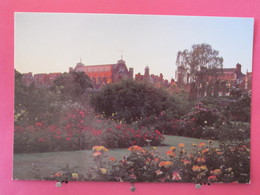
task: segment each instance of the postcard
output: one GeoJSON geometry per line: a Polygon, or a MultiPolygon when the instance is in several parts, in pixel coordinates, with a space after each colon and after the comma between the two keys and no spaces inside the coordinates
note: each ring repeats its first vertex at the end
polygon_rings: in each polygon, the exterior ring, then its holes
{"type": "Polygon", "coordinates": [[[15,63],[14,67],[15,83],[14,144],[13,179],[21,180],[86,181],[142,182],[222,183],[250,183],[250,137],[253,31],[254,20],[250,18],[148,15],[100,14],[66,13],[32,13],[20,12],[15,14],[15,63]]]}

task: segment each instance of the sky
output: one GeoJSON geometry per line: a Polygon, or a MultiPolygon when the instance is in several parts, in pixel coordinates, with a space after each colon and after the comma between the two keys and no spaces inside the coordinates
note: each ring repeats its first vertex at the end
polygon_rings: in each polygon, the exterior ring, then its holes
{"type": "Polygon", "coordinates": [[[122,57],[128,68],[134,67],[134,74],[140,73],[143,74],[146,66],[150,67],[150,73],[158,75],[162,73],[166,79],[175,78],[176,62],[177,53],[186,49],[190,50],[192,45],[205,43],[211,45],[213,49],[219,51],[219,56],[224,58],[224,68],[234,68],[238,62],[242,65],[242,72],[252,71],[253,28],[254,19],[250,18],[198,17],[188,16],[136,15],[100,14],[58,13],[27,13],[15,13],[15,69],[22,73],[30,72],[35,73],[68,72],[69,67],[75,67],[80,60],[86,65],[115,64],[122,57]]]}

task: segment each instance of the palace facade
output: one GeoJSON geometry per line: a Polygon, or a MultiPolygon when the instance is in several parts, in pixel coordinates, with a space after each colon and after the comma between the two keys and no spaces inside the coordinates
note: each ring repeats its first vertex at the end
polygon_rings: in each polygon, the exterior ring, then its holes
{"type": "MultiPolygon", "coordinates": [[[[74,71],[79,72],[83,72],[87,75],[89,76],[92,81],[92,82],[94,89],[98,89],[105,85],[105,84],[118,82],[122,79],[124,79],[128,78],[133,79],[133,68],[128,69],[124,60],[120,59],[117,63],[113,64],[93,65],[87,65],[83,64],[80,60],[80,62],[76,64],[75,68],[70,67],[68,72],[74,71]]],[[[46,73],[36,74],[32,75],[34,74],[30,72],[28,73],[24,73],[23,76],[23,83],[27,86],[31,85],[33,82],[37,88],[45,88],[50,87],[53,83],[53,81],[59,77],[62,73],[46,73]]]]}
{"type": "Polygon", "coordinates": [[[81,61],[77,64],[75,68],[70,67],[68,71],[84,72],[85,74],[89,76],[92,81],[94,88],[98,89],[106,84],[110,83],[114,83],[126,78],[133,79],[133,68],[128,69],[124,60],[120,59],[117,63],[113,64],[93,65],[84,65],[81,61]]]}

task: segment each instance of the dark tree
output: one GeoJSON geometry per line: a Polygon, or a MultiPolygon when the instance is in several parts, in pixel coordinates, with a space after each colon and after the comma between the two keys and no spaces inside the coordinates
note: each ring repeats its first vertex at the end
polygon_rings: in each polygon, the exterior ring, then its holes
{"type": "Polygon", "coordinates": [[[121,82],[113,84],[106,85],[103,89],[95,94],[92,98],[92,104],[97,112],[104,113],[108,117],[112,117],[118,120],[123,120],[129,123],[152,115],[157,116],[163,111],[169,108],[171,103],[170,99],[169,94],[161,89],[156,88],[149,84],[144,82],[140,82],[129,80],[122,80],[121,82]]]}
{"type": "Polygon", "coordinates": [[[71,72],[67,73],[63,73],[60,77],[55,80],[53,86],[50,88],[54,91],[55,91],[61,95],[61,100],[70,100],[75,101],[79,100],[86,91],[89,88],[93,88],[91,80],[88,76],[83,73],[85,72],[71,72]]]}
{"type": "Polygon", "coordinates": [[[57,109],[53,108],[53,103],[57,101],[57,96],[49,91],[48,89],[41,88],[37,88],[32,84],[28,86],[25,86],[22,81],[22,74],[17,71],[15,71],[15,123],[21,125],[29,124],[33,124],[38,121],[42,121],[49,122],[56,120],[57,113],[56,115],[57,109]]]}
{"type": "Polygon", "coordinates": [[[177,80],[179,84],[183,84],[192,83],[192,90],[193,96],[201,96],[207,90],[206,87],[210,86],[210,88],[213,88],[212,84],[216,82],[221,72],[223,65],[223,58],[219,56],[219,52],[213,49],[210,45],[206,44],[196,44],[198,45],[193,45],[191,50],[186,50],[178,52],[176,61],[178,74],[178,78],[177,80]]]}
{"type": "Polygon", "coordinates": [[[218,56],[219,52],[213,49],[210,45],[206,44],[196,44],[198,45],[193,45],[191,50],[189,51],[190,50],[179,51],[177,55],[176,63],[178,67],[178,69],[182,70],[183,74],[185,74],[186,78],[190,78],[185,81],[187,82],[191,82],[196,81],[201,78],[201,76],[197,74],[202,71],[206,71],[210,74],[214,75],[215,72],[214,69],[221,69],[223,65],[223,58],[218,56]]]}

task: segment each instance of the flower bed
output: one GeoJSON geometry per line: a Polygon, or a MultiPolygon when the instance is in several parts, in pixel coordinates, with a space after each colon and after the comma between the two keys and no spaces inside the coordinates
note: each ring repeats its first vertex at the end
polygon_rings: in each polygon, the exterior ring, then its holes
{"type": "Polygon", "coordinates": [[[94,145],[99,144],[111,148],[115,148],[128,147],[135,144],[142,146],[149,145],[159,145],[162,141],[164,139],[160,132],[156,130],[151,130],[143,128],[135,128],[125,124],[121,124],[114,121],[105,119],[98,115],[96,115],[90,110],[74,110],[67,113],[64,113],[61,120],[54,124],[49,125],[41,122],[37,122],[33,125],[27,126],[15,126],[15,136],[14,149],[15,153],[37,152],[60,151],[80,150],[91,149],[94,145]]]}
{"type": "Polygon", "coordinates": [[[122,159],[116,159],[112,157],[108,158],[105,154],[107,149],[99,153],[101,155],[94,155],[97,151],[93,147],[93,157],[97,167],[92,168],[86,180],[99,180],[138,182],[183,182],[206,183],[222,182],[245,183],[250,182],[249,157],[250,151],[248,145],[243,145],[237,142],[232,144],[228,144],[224,145],[220,148],[212,147],[210,140],[207,147],[205,143],[195,144],[192,153],[186,153],[184,144],[181,143],[177,146],[170,147],[168,151],[166,151],[167,158],[163,157],[157,153],[155,147],[150,147],[148,150],[136,145],[132,146],[128,149],[131,153],[129,156],[122,159]]]}

